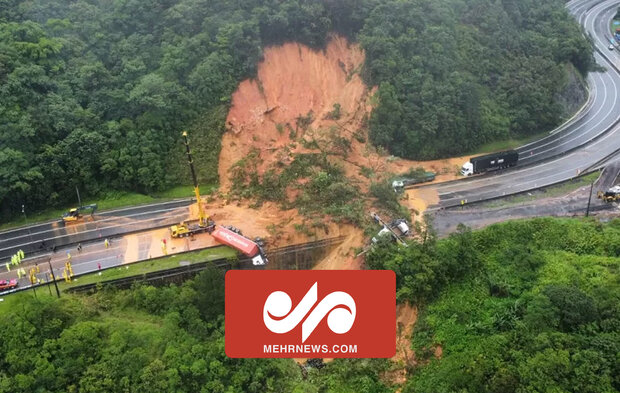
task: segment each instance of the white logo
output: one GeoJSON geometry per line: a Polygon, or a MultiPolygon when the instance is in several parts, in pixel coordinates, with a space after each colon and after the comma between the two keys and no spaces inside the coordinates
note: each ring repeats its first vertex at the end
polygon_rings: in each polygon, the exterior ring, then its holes
{"type": "MultiPolygon", "coordinates": [[[[352,297],[347,292],[337,291],[329,294],[315,307],[302,324],[302,344],[308,338],[323,318],[327,315],[327,324],[331,331],[338,334],[348,333],[354,322],[356,314],[356,305],[352,297]],[[348,310],[340,306],[347,306],[348,310]]],[[[291,312],[292,302],[290,297],[286,292],[280,291],[272,292],[266,300],[263,310],[263,319],[267,328],[274,333],[281,334],[289,332],[296,327],[307,314],[317,301],[317,282],[315,282],[296,307],[291,312]],[[282,319],[274,320],[271,316],[282,319]]]]}

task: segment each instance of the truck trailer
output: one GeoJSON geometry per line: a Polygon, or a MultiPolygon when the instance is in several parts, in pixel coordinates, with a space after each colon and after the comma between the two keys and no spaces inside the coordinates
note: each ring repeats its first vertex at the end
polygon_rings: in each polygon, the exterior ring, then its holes
{"type": "Polygon", "coordinates": [[[517,151],[513,150],[509,150],[471,158],[470,161],[466,162],[461,169],[461,174],[466,176],[502,169],[514,166],[517,164],[519,156],[517,151]]]}
{"type": "Polygon", "coordinates": [[[392,187],[394,191],[398,193],[403,192],[406,187],[417,184],[433,181],[435,178],[435,172],[425,172],[418,177],[414,178],[399,178],[392,181],[392,187]]]}
{"type": "Polygon", "coordinates": [[[221,226],[217,226],[211,234],[217,241],[238,250],[248,257],[252,258],[253,265],[264,265],[268,262],[263,249],[260,245],[249,239],[239,234],[221,226]]]}

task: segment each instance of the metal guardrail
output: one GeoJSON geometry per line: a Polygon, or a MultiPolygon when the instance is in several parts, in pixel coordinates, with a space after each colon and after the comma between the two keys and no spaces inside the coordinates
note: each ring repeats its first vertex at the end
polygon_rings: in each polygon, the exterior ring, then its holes
{"type": "MultiPolygon", "coordinates": [[[[220,259],[197,263],[168,269],[160,271],[153,272],[100,282],[82,285],[66,289],[65,292],[70,293],[85,293],[97,291],[99,287],[111,286],[120,289],[125,289],[129,288],[136,282],[148,282],[161,281],[173,277],[191,276],[195,275],[211,266],[219,268],[231,267],[238,264],[227,260],[225,257],[220,259]]],[[[238,261],[239,265],[249,262],[252,266],[250,258],[244,261],[238,261]]]]}
{"type": "MultiPolygon", "coordinates": [[[[194,276],[207,268],[214,267],[228,270],[231,269],[249,269],[258,270],[269,269],[269,266],[254,266],[250,258],[245,257],[234,261],[226,258],[221,258],[214,260],[196,263],[178,267],[111,280],[82,285],[66,289],[65,292],[72,293],[85,293],[94,292],[101,288],[111,286],[120,289],[125,289],[130,288],[135,282],[146,282],[152,284],[163,283],[167,283],[175,281],[181,281],[194,276]]],[[[270,250],[268,254],[270,258],[277,258],[280,256],[295,253],[300,253],[322,249],[342,243],[344,236],[337,237],[319,240],[311,242],[277,248],[270,250]]]]}

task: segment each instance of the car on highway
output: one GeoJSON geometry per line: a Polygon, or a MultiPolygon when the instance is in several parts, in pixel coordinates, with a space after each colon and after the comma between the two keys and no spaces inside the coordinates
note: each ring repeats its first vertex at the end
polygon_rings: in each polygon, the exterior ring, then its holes
{"type": "Polygon", "coordinates": [[[15,279],[12,279],[8,280],[0,280],[0,291],[2,291],[16,288],[18,285],[18,281],[15,279]]]}
{"type": "Polygon", "coordinates": [[[615,48],[616,47],[612,44],[610,44],[608,48],[610,50],[614,50],[615,48]]]}

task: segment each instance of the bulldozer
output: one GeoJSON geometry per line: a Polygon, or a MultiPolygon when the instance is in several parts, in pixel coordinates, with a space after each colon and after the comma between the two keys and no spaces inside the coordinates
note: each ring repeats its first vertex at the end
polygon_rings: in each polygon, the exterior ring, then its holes
{"type": "Polygon", "coordinates": [[[620,185],[618,185],[611,188],[606,191],[600,191],[597,193],[597,197],[605,202],[616,202],[620,201],[620,185]]]}

